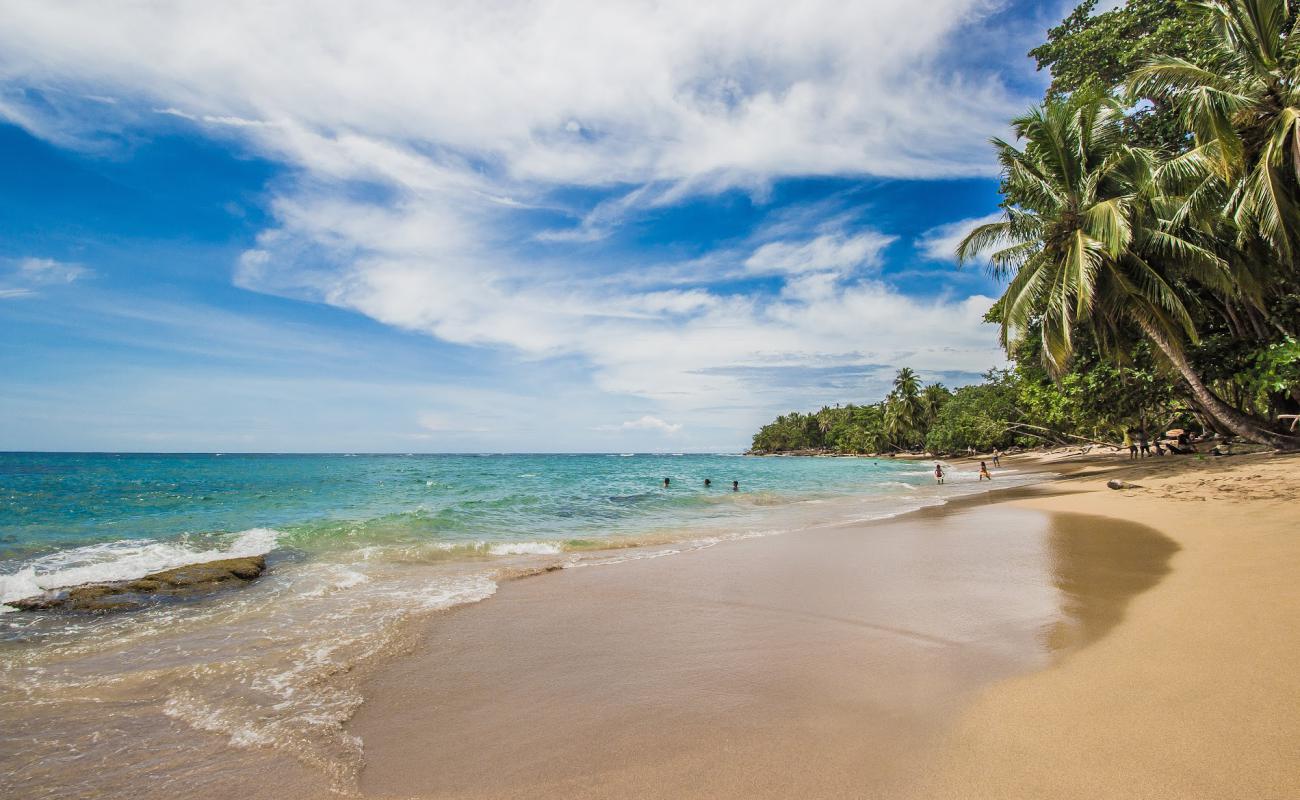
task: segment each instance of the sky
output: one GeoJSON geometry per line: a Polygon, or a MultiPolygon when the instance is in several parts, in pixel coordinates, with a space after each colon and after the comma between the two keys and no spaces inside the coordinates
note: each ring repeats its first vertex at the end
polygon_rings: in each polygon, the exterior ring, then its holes
{"type": "Polygon", "coordinates": [[[1025,55],[1073,3],[983,0],[553,2],[372,0],[359,4],[252,0],[170,4],[0,0],[0,450],[356,452],[736,452],[776,413],[880,399],[899,366],[954,388],[1003,363],[994,328],[981,320],[1001,287],[976,265],[957,269],[952,250],[965,231],[997,212],[997,170],[988,141],[1041,95],[1047,79],[1025,55]]]}

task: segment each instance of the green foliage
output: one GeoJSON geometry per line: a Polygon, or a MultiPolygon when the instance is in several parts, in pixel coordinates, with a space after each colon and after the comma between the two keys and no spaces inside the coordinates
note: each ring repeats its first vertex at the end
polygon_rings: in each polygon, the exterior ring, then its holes
{"type": "Polygon", "coordinates": [[[1003,220],[979,226],[962,241],[956,254],[963,263],[987,253],[995,274],[1010,279],[1000,303],[1004,344],[1010,347],[1031,328],[1037,329],[1044,363],[1055,376],[1066,372],[1074,355],[1076,335],[1081,329],[1103,348],[1120,348],[1124,323],[1133,322],[1157,336],[1162,344],[1177,348],[1185,338],[1196,338],[1191,316],[1171,281],[1184,275],[1222,287],[1227,281],[1225,265],[1215,254],[1162,224],[1153,205],[1155,153],[1126,143],[1120,106],[1107,98],[1078,93],[1067,99],[1053,99],[1012,121],[1022,147],[994,139],[1003,172],[1003,191],[1006,197],[1003,220]],[[1180,265],[1178,274],[1165,268],[1171,261],[1180,265]]]}
{"type": "Polygon", "coordinates": [[[1010,427],[1011,422],[1023,417],[1018,408],[1019,395],[1013,377],[1007,371],[995,371],[986,375],[986,383],[958,388],[944,405],[926,437],[926,450],[939,453],[952,453],[965,451],[971,448],[986,453],[996,447],[1005,448],[1017,442],[1017,436],[1010,427]]]}
{"type": "Polygon", "coordinates": [[[1095,15],[1096,0],[1085,0],[1030,53],[1053,77],[1042,106],[1013,121],[1016,142],[994,141],[1002,169],[1003,219],[974,230],[959,247],[959,260],[988,259],[993,273],[1009,284],[986,318],[1000,323],[1013,370],[989,373],[984,383],[950,392],[939,385],[922,388],[911,370],[901,371],[889,396],[879,403],[783,416],[755,436],[755,449],[829,448],[845,453],[926,447],[939,453],[1031,442],[1111,440],[1128,427],[1158,428],[1169,421],[1196,419],[1220,431],[1285,448],[1300,448],[1300,438],[1280,434],[1275,416],[1300,410],[1300,7],[1299,0],[1131,0],[1111,11],[1095,15]]]}
{"type": "Polygon", "coordinates": [[[779,417],[754,435],[752,449],[756,452],[818,451],[851,454],[925,450],[937,453],[950,453],[1046,443],[1059,444],[1098,440],[1117,442],[1124,428],[1162,424],[1174,416],[1173,380],[1151,368],[1149,354],[1137,353],[1138,367],[1122,368],[1102,363],[1093,349],[1086,357],[1088,368],[1054,381],[1039,364],[1031,343],[1021,350],[1025,360],[1010,370],[990,370],[981,384],[961,387],[953,393],[938,383],[920,387],[911,369],[904,370],[887,398],[875,404],[825,407],[811,415],[794,412],[779,417]],[[890,424],[891,404],[897,408],[915,390],[920,404],[920,426],[900,438],[890,424]]]}
{"type": "Polygon", "coordinates": [[[1249,366],[1234,377],[1263,391],[1272,392],[1286,392],[1300,385],[1300,342],[1288,336],[1281,341],[1257,349],[1252,356],[1249,366]]]}
{"type": "MultiPolygon", "coordinates": [[[[1100,14],[1093,13],[1098,0],[1085,0],[1061,24],[1048,31],[1048,40],[1028,54],[1036,60],[1038,69],[1051,69],[1052,79],[1046,99],[1057,99],[1081,91],[1095,93],[1111,91],[1127,81],[1130,74],[1156,52],[1181,57],[1192,57],[1203,51],[1207,33],[1204,24],[1188,16],[1182,0],[1130,0],[1122,6],[1100,14]]],[[[1136,145],[1173,151],[1184,149],[1186,137],[1176,112],[1163,102],[1157,100],[1136,110],[1123,121],[1136,145]]]]}

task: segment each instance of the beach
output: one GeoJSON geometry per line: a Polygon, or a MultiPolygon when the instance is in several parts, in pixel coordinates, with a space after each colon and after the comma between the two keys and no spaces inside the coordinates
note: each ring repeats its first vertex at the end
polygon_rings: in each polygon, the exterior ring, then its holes
{"type": "MultiPolygon", "coordinates": [[[[105,629],[123,642],[54,637],[69,653],[56,663],[12,661],[4,709],[8,740],[23,747],[4,759],[6,797],[187,796],[436,798],[573,797],[1287,797],[1295,795],[1300,688],[1297,572],[1296,508],[1287,488],[1295,457],[1154,458],[1135,464],[1107,455],[1005,457],[992,485],[955,483],[950,501],[910,498],[890,517],[864,520],[853,496],[775,505],[762,511],[762,534],[658,539],[635,546],[562,552],[516,547],[484,585],[481,556],[451,564],[393,561],[361,566],[369,582],[349,579],[334,562],[281,560],[253,587],[182,609],[148,637],[129,627],[105,629]],[[431,571],[476,580],[412,616],[393,617],[392,586],[408,605],[431,571]],[[1135,485],[1115,492],[1104,485],[1114,476],[1135,485]]],[[[956,479],[972,481],[970,463],[953,462],[956,479]]],[[[898,476],[925,464],[899,464],[898,476]]]]}
{"type": "Polygon", "coordinates": [[[1296,460],[1255,456],[1216,462],[1152,461],[1124,474],[1144,488],[1116,492],[1104,488],[1116,461],[1096,458],[1080,475],[1007,498],[913,514],[907,519],[727,545],[665,569],[661,560],[615,571],[585,570],[507,586],[489,602],[431,621],[420,646],[366,683],[367,701],[349,727],[367,743],[360,792],[375,797],[631,797],[1290,797],[1297,792],[1300,672],[1289,660],[1299,651],[1296,511],[1284,483],[1296,460]]]}
{"type": "Polygon", "coordinates": [[[1109,474],[1085,475],[1044,488],[1038,496],[1016,501],[1017,506],[1054,513],[1090,513],[1143,522],[1178,544],[1168,576],[1132,600],[1121,623],[1097,641],[1049,668],[1000,683],[983,691],[946,742],[942,769],[922,794],[934,797],[997,797],[1288,798],[1300,795],[1300,665],[1295,661],[1300,646],[1300,515],[1295,488],[1296,457],[1247,456],[1218,459],[1158,459],[1118,470],[1142,488],[1114,491],[1103,488],[1109,474]]]}

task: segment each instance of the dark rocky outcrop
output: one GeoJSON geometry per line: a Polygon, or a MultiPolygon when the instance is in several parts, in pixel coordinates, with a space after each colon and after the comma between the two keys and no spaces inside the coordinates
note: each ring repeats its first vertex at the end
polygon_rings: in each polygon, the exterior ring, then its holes
{"type": "Polygon", "coordinates": [[[42,611],[50,610],[100,612],[129,610],[166,599],[178,599],[244,585],[261,575],[266,566],[264,556],[252,556],[193,564],[151,574],[135,580],[88,584],[51,590],[41,595],[8,602],[10,606],[23,610],[42,611]]]}

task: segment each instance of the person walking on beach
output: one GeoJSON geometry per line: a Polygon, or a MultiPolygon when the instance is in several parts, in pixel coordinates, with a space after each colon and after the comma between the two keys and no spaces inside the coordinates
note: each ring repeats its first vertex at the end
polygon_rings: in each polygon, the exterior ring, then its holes
{"type": "Polygon", "coordinates": [[[979,476],[978,480],[982,481],[985,480],[991,480],[991,475],[988,470],[986,463],[982,460],[980,464],[979,476]]]}
{"type": "Polygon", "coordinates": [[[1138,441],[1141,457],[1144,458],[1151,456],[1149,440],[1146,431],[1143,429],[1138,432],[1138,441]]]}
{"type": "Polygon", "coordinates": [[[935,468],[934,472],[937,484],[940,485],[944,484],[945,475],[942,467],[940,463],[936,462],[935,468]]]}
{"type": "Polygon", "coordinates": [[[1133,429],[1125,429],[1124,436],[1123,445],[1128,448],[1130,456],[1130,460],[1136,460],[1138,457],[1138,448],[1132,437],[1133,429]]]}
{"type": "Polygon", "coordinates": [[[996,448],[993,451],[992,458],[994,467],[1000,467],[1000,450],[996,448]]]}

